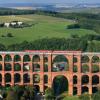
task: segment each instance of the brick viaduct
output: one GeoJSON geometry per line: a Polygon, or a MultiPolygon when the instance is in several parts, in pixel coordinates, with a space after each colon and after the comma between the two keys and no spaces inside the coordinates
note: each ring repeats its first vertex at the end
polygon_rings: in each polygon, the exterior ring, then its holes
{"type": "MultiPolygon", "coordinates": [[[[0,52],[0,83],[2,86],[6,86],[11,85],[9,86],[20,85],[32,85],[37,86],[39,87],[41,92],[44,92],[46,87],[52,87],[53,82],[56,76],[62,75],[63,76],[68,80],[68,94],[73,96],[74,90],[77,95],[81,95],[82,93],[87,92],[90,94],[94,93],[98,88],[100,85],[100,53],[84,53],[80,51],[37,51],[39,50],[35,51],[34,50],[30,51],[26,50],[27,51],[19,52],[0,52]],[[66,70],[64,69],[57,69],[57,62],[56,64],[53,60],[60,56],[66,57],[67,61],[66,63],[68,68],[66,70]],[[53,68],[56,69],[54,72],[53,68]],[[55,65],[56,67],[54,67],[55,65]]],[[[60,63],[64,63],[63,61],[59,61],[60,63]]]]}

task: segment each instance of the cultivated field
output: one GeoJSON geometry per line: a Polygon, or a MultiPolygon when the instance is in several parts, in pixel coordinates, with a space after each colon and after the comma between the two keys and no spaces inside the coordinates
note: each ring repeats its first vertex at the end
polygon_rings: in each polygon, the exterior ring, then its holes
{"type": "Polygon", "coordinates": [[[72,34],[77,34],[81,36],[81,35],[90,34],[97,34],[93,31],[84,29],[66,29],[67,25],[74,23],[74,21],[64,19],[60,18],[50,17],[51,16],[37,15],[19,15],[15,16],[11,15],[13,16],[0,16],[0,23],[5,22],[16,21],[14,20],[20,21],[24,21],[24,22],[33,24],[33,26],[32,27],[20,28],[0,28],[0,43],[2,43],[6,45],[17,43],[19,43],[25,40],[30,41],[32,41],[43,38],[50,38],[54,37],[61,38],[67,38],[72,34]],[[13,33],[11,34],[15,37],[8,38],[10,37],[1,37],[2,35],[6,35],[8,33],[13,33]]]}

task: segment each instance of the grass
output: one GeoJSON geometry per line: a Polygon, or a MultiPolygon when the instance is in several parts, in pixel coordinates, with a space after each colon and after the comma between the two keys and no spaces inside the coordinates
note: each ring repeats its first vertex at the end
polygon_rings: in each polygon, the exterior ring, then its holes
{"type": "Polygon", "coordinates": [[[78,96],[67,96],[62,100],[79,100],[78,96]]]}
{"type": "Polygon", "coordinates": [[[21,42],[26,40],[28,41],[32,41],[43,38],[51,38],[55,37],[60,38],[67,38],[72,34],[77,34],[81,36],[87,34],[96,34],[95,32],[91,30],[81,29],[66,29],[67,25],[73,24],[74,22],[75,21],[68,20],[66,19],[53,17],[41,15],[18,15],[16,16],[0,16],[0,22],[8,22],[16,20],[21,21],[23,21],[27,23],[34,23],[36,24],[31,27],[23,28],[16,29],[12,28],[0,28],[0,43],[7,45],[9,45],[15,43],[21,43],[21,42]],[[6,37],[1,37],[2,35],[6,35],[8,33],[13,33],[11,34],[15,37],[10,38],[6,37]]]}

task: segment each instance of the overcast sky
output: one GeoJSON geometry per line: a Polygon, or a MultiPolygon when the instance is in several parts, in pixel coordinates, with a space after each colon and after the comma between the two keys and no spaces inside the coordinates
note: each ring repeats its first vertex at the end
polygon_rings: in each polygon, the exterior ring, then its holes
{"type": "Polygon", "coordinates": [[[29,3],[100,3],[100,0],[0,0],[0,3],[24,3],[22,2],[29,3]]]}

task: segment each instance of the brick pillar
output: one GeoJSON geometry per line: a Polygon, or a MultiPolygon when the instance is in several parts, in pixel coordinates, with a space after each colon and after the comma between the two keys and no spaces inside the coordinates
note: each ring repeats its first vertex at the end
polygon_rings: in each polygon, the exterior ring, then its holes
{"type": "Polygon", "coordinates": [[[2,55],[2,85],[5,86],[5,77],[4,64],[4,56],[6,55],[2,55]]]}
{"type": "Polygon", "coordinates": [[[12,60],[11,63],[12,70],[11,73],[11,85],[14,86],[14,55],[11,55],[12,60]]]}
{"type": "Polygon", "coordinates": [[[69,55],[68,57],[69,63],[69,88],[68,86],[69,90],[68,88],[69,92],[69,95],[73,95],[73,55],[69,55]]]}
{"type": "Polygon", "coordinates": [[[77,94],[80,95],[81,95],[81,90],[82,92],[81,87],[81,77],[82,79],[81,72],[81,64],[82,66],[81,61],[81,55],[78,55],[77,60],[78,61],[77,64],[78,71],[77,82],[78,85],[77,90],[77,94]]]}
{"type": "Polygon", "coordinates": [[[34,68],[32,68],[33,64],[32,60],[33,56],[31,54],[30,56],[31,59],[30,64],[30,85],[33,85],[33,73],[32,75],[33,71],[32,69],[34,68]]]}
{"type": "Polygon", "coordinates": [[[52,85],[52,71],[51,73],[52,69],[52,55],[50,54],[48,54],[48,87],[50,87],[51,89],[52,85]]]}
{"type": "Polygon", "coordinates": [[[21,85],[23,85],[23,55],[21,55],[21,73],[20,71],[21,79],[21,85]]]}
{"type": "Polygon", "coordinates": [[[92,92],[92,59],[91,61],[92,57],[93,56],[89,57],[90,61],[89,62],[89,93],[91,96],[92,92]]]}
{"type": "Polygon", "coordinates": [[[44,92],[44,61],[43,54],[41,54],[40,57],[40,73],[41,71],[40,76],[40,85],[41,83],[40,88],[40,92],[44,92]]]}

